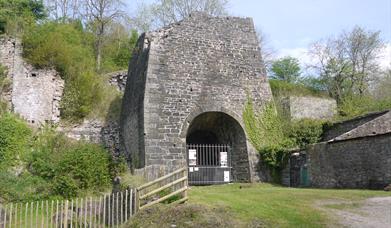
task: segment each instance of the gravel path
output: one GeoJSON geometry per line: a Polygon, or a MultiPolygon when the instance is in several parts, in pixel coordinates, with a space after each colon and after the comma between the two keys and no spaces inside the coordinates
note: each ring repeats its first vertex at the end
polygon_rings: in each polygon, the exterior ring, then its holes
{"type": "MultiPolygon", "coordinates": [[[[335,215],[338,219],[339,224],[341,227],[368,228],[391,228],[391,197],[377,197],[375,198],[371,198],[364,201],[359,206],[355,208],[343,209],[328,209],[328,211],[335,215]]],[[[322,205],[330,204],[326,203],[322,205]]]]}

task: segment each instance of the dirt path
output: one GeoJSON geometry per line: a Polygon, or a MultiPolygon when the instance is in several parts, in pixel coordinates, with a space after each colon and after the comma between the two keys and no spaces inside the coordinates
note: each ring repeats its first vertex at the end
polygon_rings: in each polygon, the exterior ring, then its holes
{"type": "MultiPolygon", "coordinates": [[[[333,215],[337,217],[338,221],[338,226],[342,227],[367,228],[391,228],[391,197],[377,197],[368,199],[359,203],[346,202],[322,202],[321,207],[326,210],[333,215]]],[[[335,224],[330,226],[335,228],[335,224]]]]}

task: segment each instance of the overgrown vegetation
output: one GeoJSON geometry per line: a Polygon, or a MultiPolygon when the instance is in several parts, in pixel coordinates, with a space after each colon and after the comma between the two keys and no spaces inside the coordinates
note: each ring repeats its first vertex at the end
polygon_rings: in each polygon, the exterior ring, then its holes
{"type": "Polygon", "coordinates": [[[36,132],[32,132],[25,122],[10,114],[6,114],[0,117],[0,176],[1,174],[0,190],[1,200],[10,201],[19,201],[44,199],[50,197],[65,197],[67,198],[94,192],[105,191],[110,185],[111,179],[123,170],[118,168],[119,165],[112,161],[107,151],[102,148],[101,146],[81,141],[77,142],[66,138],[63,134],[55,132],[54,129],[48,126],[36,132]]]}
{"type": "Polygon", "coordinates": [[[46,13],[45,8],[42,1],[38,0],[0,0],[0,34],[5,33],[9,35],[17,35],[21,33],[23,29],[33,24],[38,20],[42,20],[46,17],[46,13]]]}
{"type": "Polygon", "coordinates": [[[0,64],[0,115],[1,115],[7,111],[7,107],[8,105],[6,101],[5,101],[3,97],[6,92],[10,89],[10,81],[7,77],[7,72],[6,67],[5,67],[0,64]]]}
{"type": "MultiPolygon", "coordinates": [[[[93,113],[103,115],[108,112],[111,104],[120,94],[113,88],[108,85],[104,78],[95,72],[95,65],[93,45],[92,43],[93,37],[89,32],[85,31],[79,22],[61,24],[54,22],[48,22],[44,24],[31,27],[23,36],[24,51],[24,55],[30,63],[38,67],[54,67],[58,70],[65,81],[64,95],[62,99],[61,108],[61,114],[64,119],[72,121],[77,121],[93,113]]],[[[121,54],[122,58],[128,59],[128,55],[121,54]]],[[[111,56],[114,58],[121,58],[117,56],[111,56]]],[[[124,50],[130,53],[129,49],[124,50]]],[[[101,118],[107,116],[97,116],[101,118]]],[[[119,64],[123,64],[120,60],[119,64]]],[[[124,67],[121,65],[117,67],[124,67]]],[[[110,69],[117,69],[115,67],[110,69]]]]}
{"type": "Polygon", "coordinates": [[[279,182],[279,177],[281,169],[284,168],[290,153],[289,149],[300,148],[304,148],[306,145],[319,142],[323,129],[325,121],[306,119],[295,121],[291,121],[282,115],[282,111],[278,112],[276,107],[273,102],[268,103],[259,110],[255,108],[250,97],[245,106],[243,113],[243,118],[246,132],[252,144],[259,153],[264,163],[269,166],[274,181],[279,182]]]}

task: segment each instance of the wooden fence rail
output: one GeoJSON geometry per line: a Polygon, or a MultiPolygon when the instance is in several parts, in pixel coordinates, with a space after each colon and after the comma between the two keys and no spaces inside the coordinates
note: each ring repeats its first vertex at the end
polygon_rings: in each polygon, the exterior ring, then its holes
{"type": "Polygon", "coordinates": [[[104,196],[79,198],[70,200],[42,201],[23,203],[12,203],[5,205],[0,205],[0,228],[39,227],[48,227],[52,228],[63,227],[71,228],[75,227],[118,227],[122,224],[127,222],[134,213],[134,189],[126,190],[126,191],[102,195],[104,196]]]}
{"type": "Polygon", "coordinates": [[[166,175],[159,178],[155,180],[145,184],[135,189],[135,207],[136,211],[170,199],[170,198],[177,197],[172,200],[178,203],[184,202],[188,200],[187,193],[188,186],[188,182],[187,167],[185,167],[166,175]]]}
{"type": "Polygon", "coordinates": [[[187,168],[183,168],[143,185],[137,188],[96,197],[88,197],[69,200],[61,200],[41,201],[22,203],[12,203],[4,205],[0,205],[0,228],[39,227],[44,228],[69,228],[76,228],[115,227],[119,227],[130,219],[137,211],[161,202],[168,200],[178,203],[188,200],[187,194],[188,184],[187,168]]]}

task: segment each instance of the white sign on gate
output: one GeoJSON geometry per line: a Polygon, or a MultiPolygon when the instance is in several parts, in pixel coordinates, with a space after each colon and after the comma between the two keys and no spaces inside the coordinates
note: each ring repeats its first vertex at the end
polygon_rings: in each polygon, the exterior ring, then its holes
{"type": "Polygon", "coordinates": [[[224,182],[229,182],[230,180],[230,171],[224,171],[224,182]]]}
{"type": "Polygon", "coordinates": [[[189,166],[196,166],[196,149],[189,149],[189,166]]]}
{"type": "Polygon", "coordinates": [[[228,159],[227,152],[220,152],[220,163],[221,167],[228,167],[228,159]]]}

